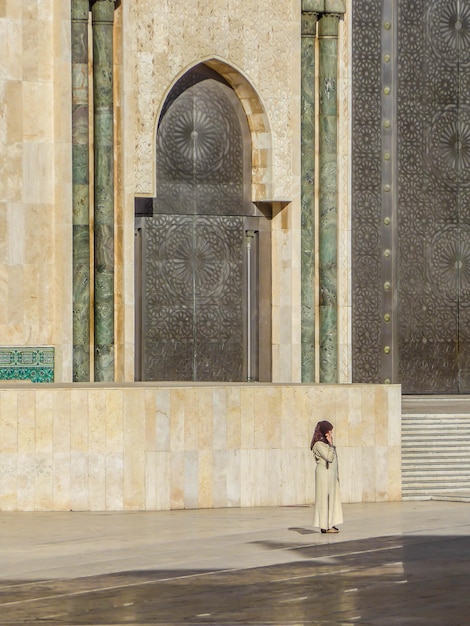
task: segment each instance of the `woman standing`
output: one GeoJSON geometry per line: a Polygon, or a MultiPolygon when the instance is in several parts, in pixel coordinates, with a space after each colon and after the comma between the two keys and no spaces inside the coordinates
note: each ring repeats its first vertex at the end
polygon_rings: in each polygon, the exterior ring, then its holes
{"type": "Polygon", "coordinates": [[[337,526],[343,522],[342,507],[341,503],[337,455],[336,448],[333,443],[333,425],[327,421],[319,421],[316,426],[312,439],[310,447],[313,452],[316,463],[315,478],[315,501],[313,525],[321,528],[321,533],[339,533],[337,526]]]}

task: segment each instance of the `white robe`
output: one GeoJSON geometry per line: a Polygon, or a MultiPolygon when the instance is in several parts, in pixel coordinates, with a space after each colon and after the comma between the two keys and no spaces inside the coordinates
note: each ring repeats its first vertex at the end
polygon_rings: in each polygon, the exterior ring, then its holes
{"type": "Polygon", "coordinates": [[[336,448],[318,440],[314,445],[313,449],[314,457],[316,462],[315,477],[315,501],[313,526],[326,530],[343,522],[342,506],[341,501],[338,467],[336,448]]]}

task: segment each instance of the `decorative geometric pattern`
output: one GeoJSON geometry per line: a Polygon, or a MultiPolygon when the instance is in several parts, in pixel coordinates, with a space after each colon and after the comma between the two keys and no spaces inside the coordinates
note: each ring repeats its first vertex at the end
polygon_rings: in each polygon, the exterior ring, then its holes
{"type": "MultiPolygon", "coordinates": [[[[396,298],[398,318],[397,345],[399,357],[399,377],[404,393],[453,393],[470,391],[470,32],[470,0],[397,0],[396,15],[397,56],[388,62],[396,62],[398,78],[397,109],[397,221],[395,225],[397,249],[392,251],[397,260],[396,298]]],[[[382,124],[381,113],[385,96],[380,93],[380,63],[386,53],[381,44],[386,32],[382,11],[395,0],[356,0],[353,4],[353,180],[352,249],[353,271],[353,381],[358,382],[378,382],[382,339],[380,325],[383,285],[381,269],[381,164],[383,157],[380,140],[382,124]]]]}
{"type": "Polygon", "coordinates": [[[144,297],[143,330],[144,380],[241,381],[246,367],[246,272],[245,217],[247,206],[244,196],[244,120],[240,117],[237,98],[226,85],[210,78],[196,83],[177,84],[177,93],[171,93],[159,126],[157,137],[157,197],[152,218],[146,218],[144,230],[144,297]]]}
{"type": "Polygon", "coordinates": [[[45,383],[54,382],[54,347],[0,347],[0,380],[9,381],[29,381],[37,383],[45,383]]]}
{"type": "Polygon", "coordinates": [[[352,159],[352,285],[353,300],[352,323],[353,382],[379,383],[380,367],[381,316],[382,305],[381,276],[381,67],[381,2],[374,0],[355,0],[352,4],[353,61],[352,96],[353,100],[352,159]]]}
{"type": "MultiPolygon", "coordinates": [[[[252,204],[245,201],[245,181],[250,181],[249,129],[240,104],[234,93],[224,82],[202,74],[199,68],[178,81],[170,93],[163,109],[157,135],[157,197],[153,204],[154,216],[145,218],[143,229],[143,379],[152,380],[241,381],[247,370],[247,248],[245,240],[245,216],[252,213],[252,204]]],[[[256,311],[257,304],[253,296],[252,310],[256,311]]]]}
{"type": "Polygon", "coordinates": [[[422,0],[412,3],[401,0],[399,7],[398,47],[399,52],[400,90],[398,96],[398,116],[401,124],[398,143],[399,220],[398,225],[399,257],[398,282],[400,375],[404,393],[455,393],[466,390],[463,373],[469,368],[465,336],[469,315],[470,237],[469,225],[463,221],[469,213],[468,197],[470,154],[470,94],[461,87],[470,59],[470,43],[469,30],[470,2],[449,0],[428,2],[422,0]]]}
{"type": "Polygon", "coordinates": [[[436,114],[430,125],[427,137],[427,157],[435,174],[441,178],[446,184],[454,188],[456,184],[463,186],[470,186],[470,107],[456,104],[450,105],[436,114]]]}
{"type": "Polygon", "coordinates": [[[243,217],[168,216],[158,215],[146,222],[146,253],[145,292],[146,296],[144,326],[145,380],[241,380],[243,367],[244,237],[243,217]]]}
{"type": "Polygon", "coordinates": [[[470,66],[470,6],[466,0],[433,0],[427,12],[427,30],[428,40],[436,56],[444,63],[452,68],[458,63],[462,67],[470,66]]]}
{"type": "Polygon", "coordinates": [[[189,88],[180,95],[167,110],[160,124],[157,139],[157,182],[158,212],[169,214],[177,213],[196,214],[243,214],[243,139],[238,116],[230,97],[235,95],[226,86],[213,80],[205,80],[189,88]]]}
{"type": "Polygon", "coordinates": [[[448,301],[454,301],[459,308],[470,306],[470,226],[448,226],[436,234],[429,250],[428,266],[430,271],[430,282],[437,297],[441,297],[448,301]]]}

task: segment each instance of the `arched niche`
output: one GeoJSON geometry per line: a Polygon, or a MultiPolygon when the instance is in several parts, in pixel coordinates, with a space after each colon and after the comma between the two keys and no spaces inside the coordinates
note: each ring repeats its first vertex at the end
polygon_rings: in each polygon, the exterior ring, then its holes
{"type": "Polygon", "coordinates": [[[200,64],[183,75],[169,90],[159,118],[156,140],[156,196],[136,218],[136,291],[139,304],[136,317],[137,343],[136,380],[234,381],[271,380],[271,267],[270,216],[263,203],[261,210],[252,200],[253,178],[253,137],[248,116],[235,90],[226,78],[207,64],[200,64]]]}

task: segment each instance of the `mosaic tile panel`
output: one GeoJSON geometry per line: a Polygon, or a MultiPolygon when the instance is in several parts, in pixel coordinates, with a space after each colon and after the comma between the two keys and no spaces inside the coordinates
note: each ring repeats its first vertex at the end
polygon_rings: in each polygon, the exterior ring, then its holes
{"type": "Polygon", "coordinates": [[[7,381],[28,381],[38,383],[47,383],[54,382],[54,347],[0,347],[0,380],[7,381]]]}

